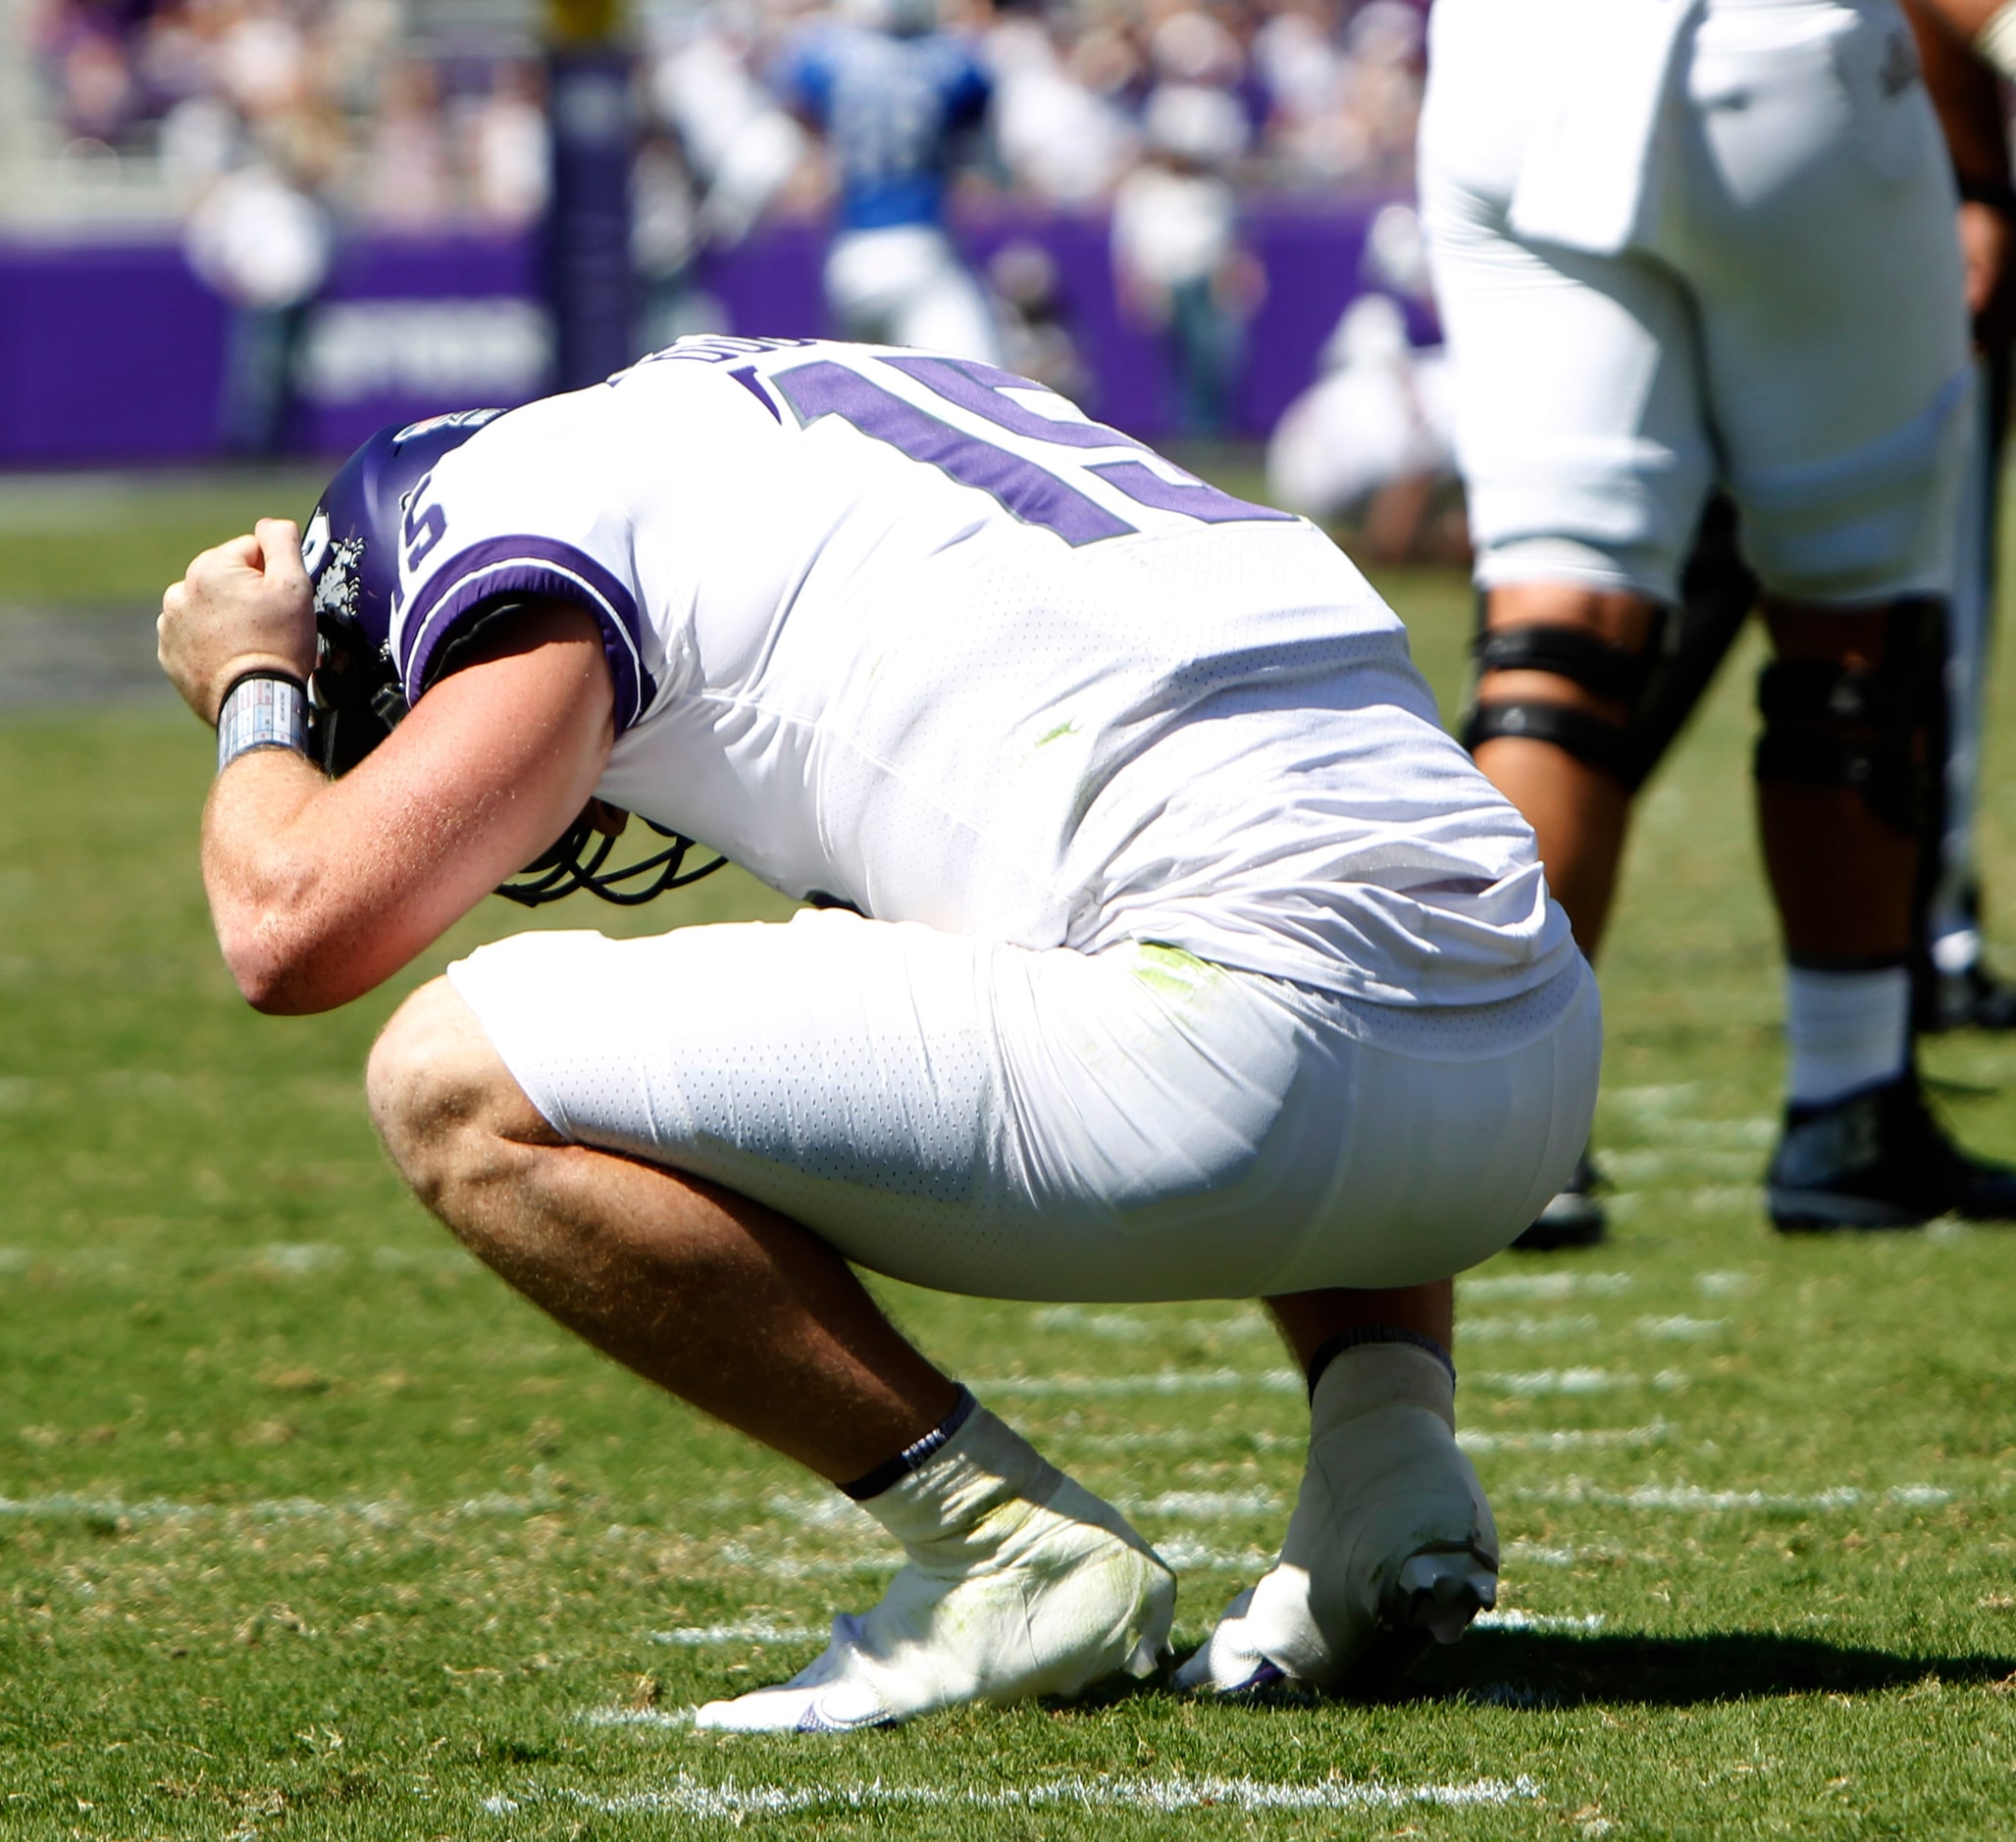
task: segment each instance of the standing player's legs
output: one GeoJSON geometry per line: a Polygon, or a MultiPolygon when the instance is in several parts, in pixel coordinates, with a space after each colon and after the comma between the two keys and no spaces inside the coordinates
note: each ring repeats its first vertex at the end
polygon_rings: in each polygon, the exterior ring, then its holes
{"type": "Polygon", "coordinates": [[[1998,529],[2012,365],[2007,346],[1979,356],[1980,388],[1970,430],[1970,451],[1959,515],[1954,592],[1948,605],[1945,745],[1937,852],[1919,876],[1924,899],[1914,972],[1914,1013],[1919,1030],[1933,1032],[1969,1027],[2000,1031],[2016,1029],[2016,991],[1987,964],[1983,952],[1981,876],[1975,844],[1988,683],[1997,600],[1998,529]]]}
{"type": "MultiPolygon", "coordinates": [[[[1593,960],[1607,925],[1642,756],[1638,736],[1667,649],[1682,546],[1692,534],[1712,479],[1713,457],[1698,416],[1698,379],[1688,303],[1675,277],[1655,263],[1527,247],[1508,230],[1504,201],[1431,169],[1426,189],[1436,280],[1457,384],[1459,458],[1466,484],[1483,615],[1476,649],[1477,680],[1463,738],[1484,772],[1533,825],[1550,887],[1593,960]]],[[[1587,1157],[1517,1245],[1541,1249],[1594,1243],[1605,1229],[1587,1157]]]]}
{"type": "Polygon", "coordinates": [[[1935,842],[1943,716],[1944,625],[1971,382],[1950,169],[1900,15],[1808,4],[1709,9],[1697,35],[1661,250],[1686,277],[1698,313],[1704,392],[1778,654],[1759,686],[1764,724],[1756,757],[1760,820],[1787,955],[1788,1113],[1769,1181],[1772,1217],[1781,1228],[1913,1224],[1945,1210],[1997,1218],[2016,1210],[2016,1178],[1963,1156],[1926,1113],[1910,1053],[1910,962],[1922,855],[1935,842]]]}

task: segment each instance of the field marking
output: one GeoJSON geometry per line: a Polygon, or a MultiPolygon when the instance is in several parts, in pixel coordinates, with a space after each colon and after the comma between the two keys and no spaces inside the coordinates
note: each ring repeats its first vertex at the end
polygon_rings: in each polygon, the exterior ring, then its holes
{"type": "Polygon", "coordinates": [[[647,1632],[649,1642],[670,1647],[707,1647],[737,1643],[760,1645],[803,1643],[825,1636],[825,1631],[802,1625],[785,1625],[763,1620],[744,1620],[703,1626],[684,1626],[647,1632]]]}
{"type": "Polygon", "coordinates": [[[1228,1571],[1242,1574],[1260,1574],[1270,1570],[1275,1562],[1276,1556],[1256,1550],[1232,1550],[1217,1548],[1182,1535],[1161,1538],[1154,1544],[1156,1551],[1171,1569],[1188,1572],[1228,1571]]]}
{"type": "Polygon", "coordinates": [[[1722,1318],[1697,1318],[1683,1313],[1665,1316],[1642,1316],[1635,1320],[1634,1329],[1636,1333],[1649,1339],[1667,1341],[1702,1341],[1716,1337],[1729,1329],[1729,1320],[1722,1318]]]}
{"type": "Polygon", "coordinates": [[[1516,1608],[1481,1611],[1473,1620],[1473,1628],[1518,1632],[1577,1632],[1593,1633],[1601,1629],[1606,1621],[1605,1614],[1554,1614],[1534,1612],[1516,1608]]]}
{"type": "Polygon", "coordinates": [[[1207,1370],[1163,1370],[1116,1375],[1015,1376],[973,1379],[966,1384],[977,1397],[1015,1397],[1039,1399],[1064,1397],[1109,1397],[1145,1394],[1166,1396],[1243,1391],[1299,1394],[1306,1392],[1305,1378],[1286,1368],[1258,1371],[1240,1371],[1222,1367],[1207,1370]]]}
{"type": "Polygon", "coordinates": [[[1541,1316],[1509,1313],[1458,1319],[1460,1337],[1465,1341],[1487,1341],[1504,1339],[1532,1340],[1591,1335],[1602,1331],[1602,1321],[1592,1315],[1564,1313],[1541,1316]]]}
{"type": "Polygon", "coordinates": [[[1577,1481],[1567,1485],[1518,1488],[1508,1493],[1519,1501],[1570,1505],[1583,1504],[1659,1510],[1721,1512],[1747,1510],[1831,1511],[1863,1507],[1939,1507],[1955,1501],[1953,1491],[1928,1485],[1896,1486],[1878,1492],[1847,1486],[1811,1494],[1773,1493],[1755,1490],[1712,1490],[1697,1486],[1641,1486],[1623,1491],[1596,1488],[1577,1481]]]}
{"type": "Polygon", "coordinates": [[[1627,1561],[1661,1565],[1665,1558],[1657,1555],[1632,1551],[1614,1544],[1590,1544],[1577,1547],[1542,1545],[1515,1539],[1503,1545],[1501,1560],[1506,1566],[1532,1565],[1570,1567],[1595,1561],[1627,1561]]]}
{"type": "Polygon", "coordinates": [[[1163,1320],[1134,1314],[1122,1309],[1097,1310],[1076,1304],[1044,1307],[1031,1314],[1034,1327],[1048,1332],[1081,1334],[1126,1342],[1167,1341],[1186,1336],[1269,1336],[1269,1325],[1255,1311],[1236,1312],[1214,1318],[1195,1317],[1163,1320]]]}
{"type": "Polygon", "coordinates": [[[569,1788],[528,1787],[517,1795],[485,1798],[480,1808],[491,1816],[508,1816],[530,1806],[562,1804],[605,1815],[659,1814],[738,1821],[750,1816],[778,1816],[824,1810],[843,1812],[898,1808],[1002,1810],[1057,1808],[1144,1810],[1167,1814],[1204,1809],[1229,1809],[1243,1812],[1394,1810],[1415,1806],[1458,1808],[1498,1806],[1542,1796],[1538,1782],[1523,1774],[1515,1779],[1477,1779],[1463,1783],[1403,1785],[1339,1778],[1301,1783],[1235,1777],[1072,1776],[991,1789],[888,1784],[878,1778],[863,1784],[801,1786],[701,1782],[684,1771],[666,1788],[606,1796],[569,1788]]]}
{"type": "Polygon", "coordinates": [[[1471,1384],[1498,1394],[1517,1397],[1533,1397],[1551,1395],[1585,1395],[1643,1385],[1641,1376],[1628,1371],[1613,1371],[1593,1366],[1518,1372],[1465,1372],[1463,1379],[1471,1384]]]}
{"type": "Polygon", "coordinates": [[[304,1497],[234,1503],[197,1503],[167,1499],[122,1500],[63,1492],[27,1499],[0,1498],[0,1518],[33,1519],[78,1516],[135,1525],[179,1520],[242,1519],[266,1523],[316,1520],[356,1520],[376,1529],[390,1530],[438,1519],[529,1517],[569,1508],[567,1500],[556,1497],[524,1497],[498,1491],[441,1506],[418,1506],[398,1500],[367,1500],[335,1504],[304,1497]]]}
{"type": "Polygon", "coordinates": [[[1153,1497],[1123,1499],[1119,1506],[1125,1514],[1176,1520],[1207,1521],[1279,1513],[1285,1507],[1280,1495],[1259,1487],[1237,1491],[1171,1490],[1153,1497]]]}
{"type": "Polygon", "coordinates": [[[1235,1444],[1256,1453],[1301,1452],[1308,1444],[1304,1436],[1186,1425],[1170,1428],[1134,1430],[1120,1433],[1084,1433],[1068,1427],[1048,1428],[1040,1434],[1045,1447],[1067,1448],[1075,1454],[1090,1456],[1122,1455],[1140,1452],[1186,1452],[1209,1446],[1235,1444]]]}
{"type": "Polygon", "coordinates": [[[1639,1447],[1660,1442],[1674,1431],[1670,1422],[1656,1420],[1639,1426],[1501,1433],[1461,1427],[1456,1434],[1457,1444],[1467,1452],[1481,1453],[1510,1452],[1552,1452],[1597,1448],[1639,1447]]]}
{"type": "Polygon", "coordinates": [[[1554,1272],[1538,1274],[1490,1274],[1456,1280],[1458,1302],[1486,1300],[1556,1301],[1577,1296],[1615,1296],[1630,1289],[1635,1282],[1632,1274],[1616,1272],[1586,1273],[1554,1272]]]}
{"type": "Polygon", "coordinates": [[[658,1729],[683,1729],[693,1725],[697,1710],[691,1707],[672,1710],[649,1708],[609,1707],[583,1711],[577,1717],[583,1725],[609,1728],[636,1727],[658,1729]]]}

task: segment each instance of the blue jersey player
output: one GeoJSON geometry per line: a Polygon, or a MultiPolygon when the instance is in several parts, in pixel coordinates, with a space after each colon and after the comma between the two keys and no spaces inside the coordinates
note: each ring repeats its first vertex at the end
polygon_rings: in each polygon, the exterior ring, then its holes
{"type": "Polygon", "coordinates": [[[944,195],[960,142],[982,124],[992,92],[991,78],[971,48],[951,34],[935,31],[932,0],[871,0],[846,19],[819,26],[800,40],[777,74],[778,84],[797,109],[825,134],[837,170],[841,222],[824,273],[830,308],[848,337],[920,347],[992,363],[1001,358],[995,319],[980,285],[963,266],[943,228],[944,195]]]}

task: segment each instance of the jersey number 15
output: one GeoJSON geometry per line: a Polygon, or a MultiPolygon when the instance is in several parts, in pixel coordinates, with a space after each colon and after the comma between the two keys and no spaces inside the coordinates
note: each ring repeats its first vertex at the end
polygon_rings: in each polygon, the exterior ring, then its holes
{"type": "MultiPolygon", "coordinates": [[[[1139,507],[1207,524],[1293,520],[1293,514],[1240,500],[1199,480],[1170,481],[1136,458],[1088,461],[1061,451],[1041,461],[957,429],[879,384],[863,371],[830,360],[820,360],[772,374],[771,380],[804,425],[835,414],[863,434],[992,496],[1024,522],[1047,529],[1073,546],[1136,533],[1141,529],[1068,482],[1071,472],[1094,475],[1139,507]]],[[[1047,418],[1006,393],[1040,389],[1025,379],[981,363],[921,356],[871,360],[904,374],[946,400],[1013,435],[1057,450],[1124,448],[1146,453],[1140,443],[1102,424],[1047,418]]],[[[753,377],[736,374],[749,386],[753,377]]]]}

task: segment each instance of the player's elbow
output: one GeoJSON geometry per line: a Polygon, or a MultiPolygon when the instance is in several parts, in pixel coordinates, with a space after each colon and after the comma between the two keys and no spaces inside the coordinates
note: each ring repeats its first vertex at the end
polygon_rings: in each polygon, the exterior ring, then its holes
{"type": "Polygon", "coordinates": [[[268,1015],[304,1015],[335,1008],[356,993],[346,988],[328,947],[306,931],[276,924],[274,918],[259,916],[219,916],[217,932],[225,963],[242,997],[252,1008],[268,1015]]]}

